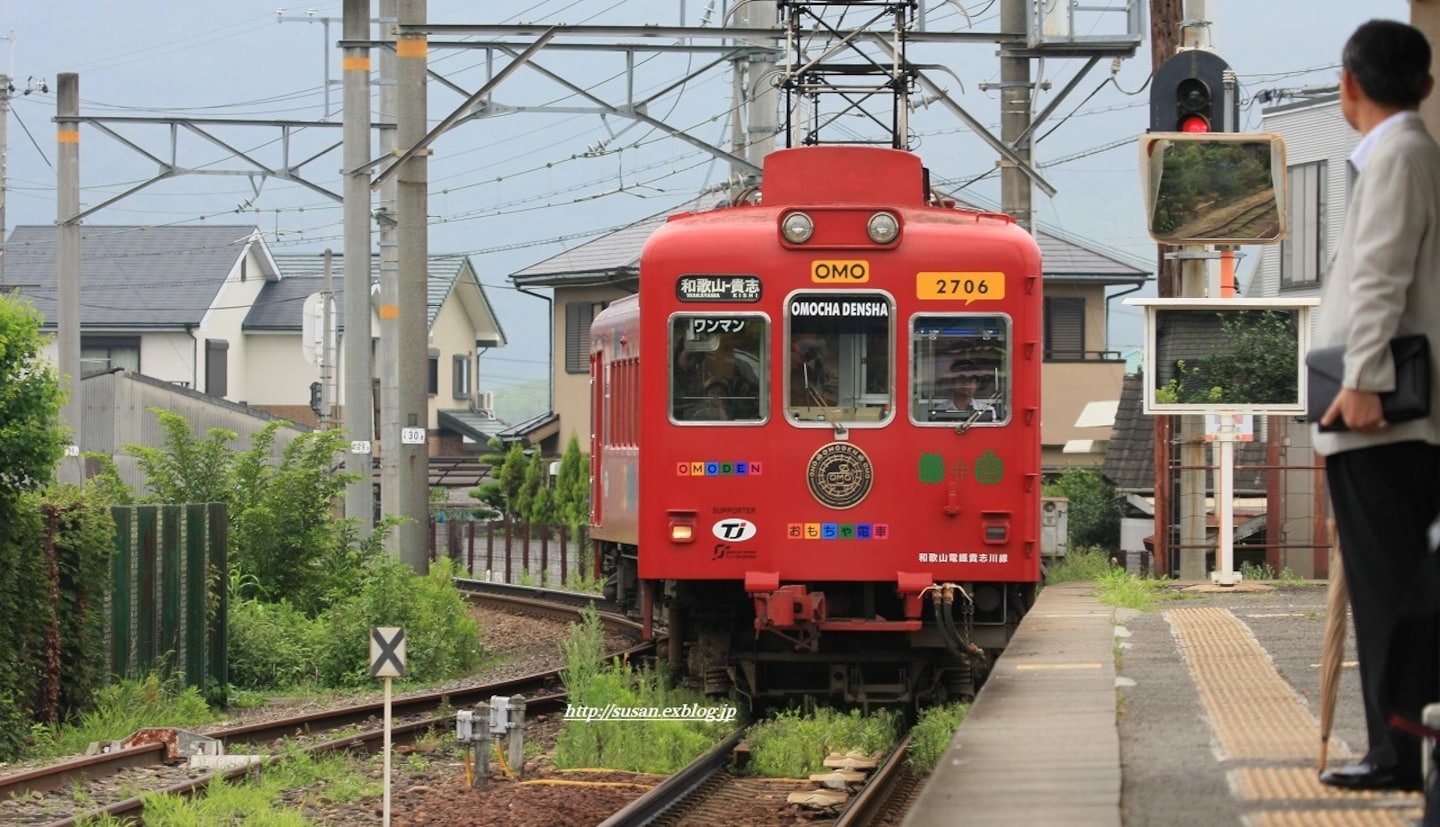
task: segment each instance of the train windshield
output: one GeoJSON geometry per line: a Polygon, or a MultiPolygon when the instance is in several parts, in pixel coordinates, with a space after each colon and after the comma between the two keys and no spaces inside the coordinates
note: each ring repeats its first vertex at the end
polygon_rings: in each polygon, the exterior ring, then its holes
{"type": "Polygon", "coordinates": [[[793,422],[837,423],[842,422],[880,422],[893,410],[892,329],[894,306],[887,295],[853,292],[828,291],[794,294],[787,302],[788,369],[786,394],[787,418],[793,422]]]}
{"type": "Polygon", "coordinates": [[[980,425],[1000,424],[1009,420],[1011,408],[1010,370],[1012,343],[1010,319],[1005,315],[957,314],[914,316],[911,334],[911,418],[917,422],[980,425]]]}
{"type": "Polygon", "coordinates": [[[672,419],[681,422],[760,422],[766,408],[762,384],[768,339],[768,320],[759,314],[676,314],[670,322],[671,382],[670,394],[672,419]]]}

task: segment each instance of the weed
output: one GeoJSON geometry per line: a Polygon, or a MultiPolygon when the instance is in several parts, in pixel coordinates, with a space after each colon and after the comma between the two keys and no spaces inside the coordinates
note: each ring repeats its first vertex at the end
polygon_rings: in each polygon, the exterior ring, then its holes
{"type": "Polygon", "coordinates": [[[1107,552],[1099,547],[1070,552],[1061,563],[1048,569],[1045,574],[1045,584],[1068,582],[1097,580],[1115,568],[1107,552]]]}
{"type": "Polygon", "coordinates": [[[884,709],[864,716],[857,709],[847,713],[827,708],[820,708],[808,715],[793,711],[783,711],[775,717],[752,726],[745,737],[751,748],[750,767],[754,773],[765,776],[803,778],[813,773],[824,771],[823,760],[832,752],[844,753],[853,750],[869,754],[886,751],[895,744],[900,718],[898,713],[884,709]]]}
{"type": "Polygon", "coordinates": [[[912,737],[907,761],[915,771],[924,774],[931,772],[947,748],[954,733],[962,723],[970,708],[969,703],[952,703],[922,710],[918,720],[912,730],[912,737]]]}
{"type": "Polygon", "coordinates": [[[1158,593],[1167,581],[1137,577],[1117,568],[1109,571],[1097,579],[1096,583],[1100,600],[1107,604],[1129,609],[1145,611],[1153,608],[1157,600],[1158,593]]]}

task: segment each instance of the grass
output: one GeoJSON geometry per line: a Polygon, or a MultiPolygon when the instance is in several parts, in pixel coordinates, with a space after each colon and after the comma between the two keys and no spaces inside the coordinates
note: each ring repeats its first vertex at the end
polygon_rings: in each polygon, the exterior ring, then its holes
{"type": "MultiPolygon", "coordinates": [[[[578,717],[564,719],[556,744],[554,763],[559,768],[596,767],[671,774],[716,744],[733,728],[734,722],[671,719],[651,720],[585,720],[578,717]]],[[[610,707],[622,709],[681,707],[714,707],[722,705],[699,694],[671,688],[668,673],[661,667],[635,665],[606,656],[603,631],[597,614],[592,607],[582,612],[582,622],[571,625],[570,635],[560,644],[566,663],[561,675],[571,704],[599,709],[610,707]]]]}
{"type": "Polygon", "coordinates": [[[945,752],[954,733],[963,722],[970,708],[970,703],[952,703],[922,710],[918,720],[912,731],[912,738],[907,759],[912,768],[918,773],[927,774],[931,772],[945,752]]]}
{"type": "Polygon", "coordinates": [[[745,737],[751,749],[750,770],[758,775],[773,777],[804,778],[811,774],[826,771],[822,761],[832,752],[845,753],[855,749],[869,756],[888,751],[896,742],[900,719],[899,713],[885,710],[863,715],[857,710],[843,712],[828,708],[820,708],[808,715],[788,710],[752,726],[745,737]]]}
{"type": "MultiPolygon", "coordinates": [[[[243,824],[261,827],[308,827],[317,823],[305,817],[301,811],[307,802],[351,803],[367,798],[380,799],[383,795],[380,781],[375,779],[370,764],[381,760],[377,757],[359,758],[342,754],[334,754],[318,757],[296,754],[252,774],[248,784],[228,784],[217,778],[207,787],[204,795],[192,798],[169,795],[153,795],[145,798],[145,824],[149,827],[206,827],[219,824],[243,824]]],[[[120,827],[127,823],[108,816],[88,823],[91,827],[120,827]]]]}
{"type": "Polygon", "coordinates": [[[93,742],[122,739],[143,728],[158,726],[192,727],[207,724],[217,720],[198,690],[193,687],[183,687],[177,679],[168,680],[152,675],[140,681],[126,681],[102,688],[97,694],[93,706],[77,722],[56,727],[41,725],[31,730],[34,744],[27,758],[46,759],[82,752],[93,742]]]}
{"type": "Polygon", "coordinates": [[[1109,555],[1101,549],[1087,549],[1069,553],[1062,562],[1046,570],[1045,577],[1045,584],[1097,580],[1115,567],[1111,562],[1109,555]]]}

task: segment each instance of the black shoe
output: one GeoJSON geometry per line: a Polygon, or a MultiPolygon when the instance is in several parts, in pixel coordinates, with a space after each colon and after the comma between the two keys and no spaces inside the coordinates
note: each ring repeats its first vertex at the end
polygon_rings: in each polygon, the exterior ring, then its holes
{"type": "Polygon", "coordinates": [[[1362,762],[1347,767],[1326,771],[1320,774],[1319,779],[1324,784],[1350,790],[1381,790],[1386,789],[1416,791],[1422,789],[1419,779],[1410,779],[1402,777],[1394,767],[1381,767],[1362,762]]]}

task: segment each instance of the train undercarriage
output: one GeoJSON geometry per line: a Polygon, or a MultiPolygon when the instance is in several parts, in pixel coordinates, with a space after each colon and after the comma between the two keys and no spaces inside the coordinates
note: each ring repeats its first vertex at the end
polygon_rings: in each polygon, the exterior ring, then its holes
{"type": "Polygon", "coordinates": [[[787,704],[801,698],[816,698],[857,705],[893,705],[914,708],[936,702],[971,698],[982,684],[991,661],[1002,650],[1035,598],[1035,583],[910,584],[832,581],[799,585],[760,581],[640,581],[632,547],[602,546],[607,598],[617,602],[669,641],[662,652],[681,684],[708,694],[745,700],[751,707],[787,704]]]}

